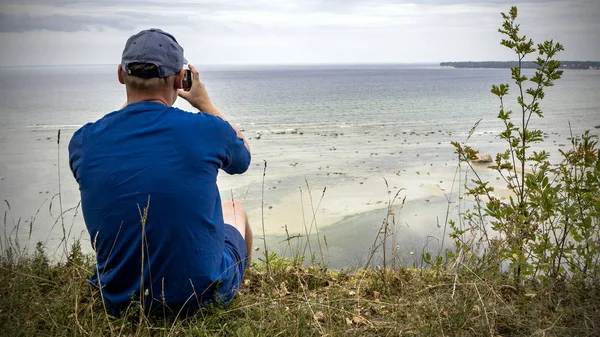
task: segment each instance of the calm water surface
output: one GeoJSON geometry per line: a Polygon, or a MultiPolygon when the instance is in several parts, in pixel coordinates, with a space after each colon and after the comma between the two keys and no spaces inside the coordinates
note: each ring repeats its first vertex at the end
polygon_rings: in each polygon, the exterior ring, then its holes
{"type": "MultiPolygon", "coordinates": [[[[482,151],[493,154],[504,149],[497,136],[503,126],[496,119],[499,102],[489,91],[491,85],[509,81],[509,69],[450,69],[429,65],[363,65],[353,66],[224,67],[199,69],[216,106],[247,135],[253,154],[253,164],[243,176],[220,176],[219,183],[223,199],[237,198],[245,201],[256,234],[261,233],[263,221],[269,243],[279,250],[296,251],[304,246],[295,241],[280,243],[285,237],[317,230],[327,239],[326,255],[332,266],[341,267],[361,261],[373,241],[391,198],[401,188],[400,198],[407,198],[401,210],[396,201],[397,242],[410,263],[411,254],[440,241],[443,231],[438,225],[444,218],[455,179],[456,161],[450,141],[463,141],[475,122],[482,120],[469,143],[482,151]],[[262,194],[265,163],[267,167],[262,194]]],[[[8,201],[1,206],[7,213],[7,234],[21,220],[19,235],[22,241],[44,241],[49,248],[56,247],[63,235],[63,220],[70,238],[89,240],[82,218],[76,207],[79,200],[78,189],[68,167],[67,144],[72,133],[80,126],[120,107],[125,100],[124,87],[117,82],[115,66],[0,68],[0,199],[8,201]],[[61,192],[64,217],[60,219],[59,188],[61,192]],[[29,226],[33,216],[34,220],[29,240],[29,226]],[[59,129],[61,133],[60,145],[56,142],[59,129]]],[[[539,147],[554,152],[569,141],[569,122],[574,135],[590,129],[598,135],[600,122],[600,71],[567,71],[557,85],[547,91],[547,99],[541,104],[546,116],[533,124],[546,132],[546,142],[539,147]]],[[[185,101],[179,100],[175,106],[192,111],[185,101]]],[[[495,176],[483,168],[482,175],[494,181],[495,176]]],[[[256,246],[262,246],[262,235],[256,236],[256,246]]],[[[458,212],[457,206],[452,205],[451,214],[458,212]]]]}

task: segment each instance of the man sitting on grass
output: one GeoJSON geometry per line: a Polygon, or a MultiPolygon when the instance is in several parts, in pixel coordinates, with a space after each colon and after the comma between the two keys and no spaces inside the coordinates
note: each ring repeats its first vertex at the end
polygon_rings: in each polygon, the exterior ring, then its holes
{"type": "Polygon", "coordinates": [[[173,36],[158,29],[149,29],[132,36],[127,41],[118,70],[118,79],[126,88],[127,102],[120,110],[109,113],[96,122],[87,124],[74,133],[69,145],[70,167],[80,187],[83,216],[98,260],[90,283],[99,289],[107,308],[114,314],[122,313],[133,300],[140,302],[146,312],[191,312],[209,302],[230,302],[242,282],[247,262],[251,260],[252,234],[242,202],[232,200],[221,203],[217,182],[219,168],[230,174],[241,174],[248,169],[251,157],[248,145],[242,133],[221,114],[212,103],[196,69],[190,65],[193,76],[191,90],[182,90],[185,61],[182,48],[173,36]],[[171,107],[179,95],[201,112],[193,113],[171,107]]]}

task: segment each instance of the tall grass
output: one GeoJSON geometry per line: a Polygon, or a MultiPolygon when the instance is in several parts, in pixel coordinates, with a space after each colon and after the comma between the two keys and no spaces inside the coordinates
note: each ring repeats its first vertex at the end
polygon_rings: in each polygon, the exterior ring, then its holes
{"type": "Polygon", "coordinates": [[[585,292],[567,282],[550,286],[532,284],[519,289],[513,287],[509,274],[498,273],[482,275],[462,268],[455,272],[403,267],[383,271],[364,267],[352,273],[322,269],[320,264],[308,265],[270,255],[268,273],[265,263],[253,263],[247,271],[243,286],[231,305],[206,307],[186,318],[175,318],[175,314],[160,317],[143,315],[141,303],[133,302],[122,317],[116,318],[106,313],[100,292],[88,286],[87,279],[94,267],[94,257],[81,252],[80,244],[76,243],[69,249],[68,259],[57,264],[51,263],[40,244],[31,255],[21,255],[11,248],[0,254],[0,330],[7,336],[71,335],[102,336],[168,336],[185,335],[202,336],[223,335],[246,336],[336,336],[345,335],[368,336],[397,335],[430,336],[458,335],[559,336],[591,336],[600,332],[600,287],[592,288],[585,292]]]}

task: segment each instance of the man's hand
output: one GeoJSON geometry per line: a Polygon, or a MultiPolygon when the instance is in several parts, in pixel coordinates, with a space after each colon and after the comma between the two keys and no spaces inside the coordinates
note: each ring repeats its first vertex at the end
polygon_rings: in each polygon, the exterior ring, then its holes
{"type": "Polygon", "coordinates": [[[193,79],[191,89],[188,91],[180,90],[178,93],[179,96],[189,102],[192,106],[201,111],[211,114],[216,110],[212,103],[205,86],[200,80],[199,73],[195,67],[191,65],[188,65],[193,75],[193,79]]]}

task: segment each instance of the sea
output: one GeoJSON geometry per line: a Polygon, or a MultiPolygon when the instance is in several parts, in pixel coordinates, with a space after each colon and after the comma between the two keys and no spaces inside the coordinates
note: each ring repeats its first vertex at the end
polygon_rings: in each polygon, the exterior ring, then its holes
{"type": "MultiPolygon", "coordinates": [[[[200,74],[216,107],[247,136],[252,152],[251,168],[243,175],[229,176],[221,172],[218,183],[222,199],[239,199],[244,202],[254,234],[255,259],[264,257],[265,249],[286,256],[304,256],[306,260],[325,262],[330,268],[348,268],[366,263],[372,255],[381,261],[382,224],[389,223],[387,245],[402,264],[420,264],[422,254],[450,246],[448,220],[457,219],[470,203],[460,201],[464,186],[471,178],[464,165],[460,167],[451,141],[466,143],[483,153],[494,155],[507,147],[498,136],[504,126],[497,118],[500,102],[490,91],[492,84],[509,83],[511,92],[505,100],[506,108],[515,110],[515,124],[520,121],[516,99],[517,87],[511,82],[509,69],[453,69],[432,64],[245,66],[199,66],[200,74]]],[[[0,68],[0,200],[2,245],[12,244],[28,250],[40,241],[54,258],[64,258],[64,246],[80,239],[83,251],[92,252],[91,244],[80,209],[78,187],[69,169],[67,147],[71,135],[82,125],[120,108],[126,100],[125,89],[117,80],[117,65],[0,68]]],[[[544,131],[544,142],[531,149],[549,151],[553,162],[561,161],[559,151],[569,149],[569,139],[588,130],[596,137],[600,132],[600,70],[567,70],[554,87],[548,88],[542,104],[543,118],[533,117],[530,126],[544,131]]],[[[482,177],[497,185],[500,197],[509,197],[497,175],[480,164],[476,169],[482,177]]],[[[174,106],[194,112],[188,103],[179,99],[174,106]]]]}

